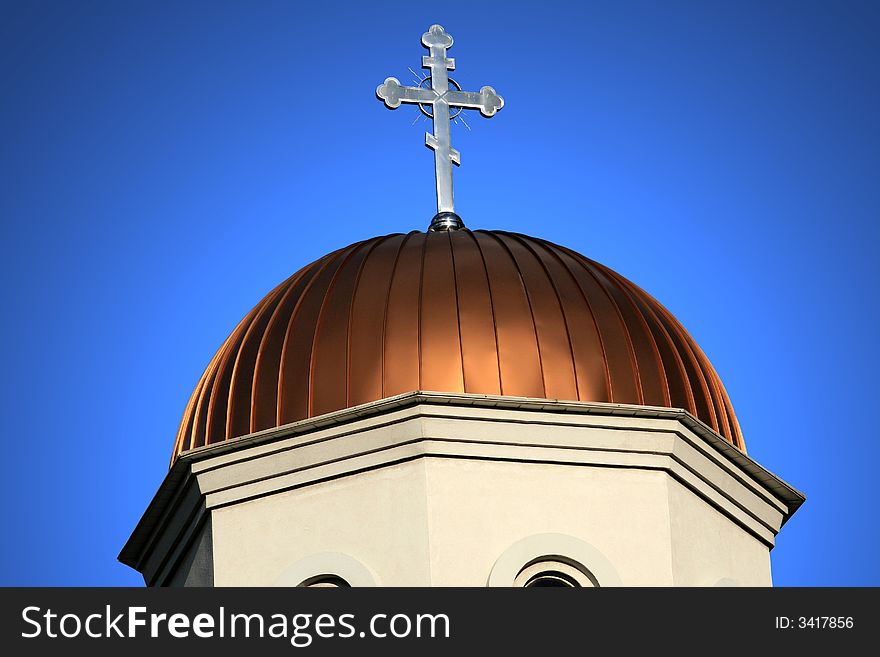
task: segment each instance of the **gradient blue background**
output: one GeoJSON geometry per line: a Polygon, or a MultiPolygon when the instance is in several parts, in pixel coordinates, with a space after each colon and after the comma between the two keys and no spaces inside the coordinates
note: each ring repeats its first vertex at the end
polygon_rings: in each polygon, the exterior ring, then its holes
{"type": "Polygon", "coordinates": [[[729,390],[752,457],[808,495],[807,503],[783,530],[773,553],[773,576],[779,585],[878,585],[876,479],[878,338],[878,208],[880,204],[880,2],[757,2],[447,3],[440,13],[412,0],[399,3],[187,2],[4,2],[0,7],[0,205],[2,464],[0,585],[136,585],[143,580],[115,557],[163,478],[185,401],[210,357],[241,317],[276,283],[330,250],[370,236],[425,228],[434,211],[433,162],[412,106],[389,112],[373,93],[388,74],[409,83],[423,53],[419,37],[432,22],[441,22],[455,38],[456,78],[469,90],[491,83],[506,99],[505,109],[490,121],[473,114],[452,133],[463,160],[455,175],[457,208],[469,226],[526,232],[570,246],[633,279],[671,309],[708,354],[729,390]]]}

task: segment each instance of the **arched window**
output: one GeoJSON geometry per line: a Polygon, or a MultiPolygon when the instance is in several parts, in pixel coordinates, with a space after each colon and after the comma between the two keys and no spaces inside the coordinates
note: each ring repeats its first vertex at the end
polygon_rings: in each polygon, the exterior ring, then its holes
{"type": "Polygon", "coordinates": [[[594,587],[598,584],[586,568],[579,564],[575,565],[553,558],[541,558],[523,568],[514,579],[513,587],[594,587]]]}
{"type": "Polygon", "coordinates": [[[370,569],[360,562],[347,554],[331,552],[324,552],[310,555],[295,561],[285,568],[278,576],[274,582],[274,586],[303,587],[370,587],[378,585],[377,579],[370,569]]]}
{"type": "Polygon", "coordinates": [[[299,587],[322,588],[346,588],[351,587],[350,583],[338,575],[326,574],[310,577],[298,585],[299,587]]]}
{"type": "Polygon", "coordinates": [[[612,563],[595,547],[579,538],[559,533],[547,533],[528,536],[516,542],[503,552],[493,566],[487,581],[488,586],[515,587],[593,587],[621,586],[621,579],[612,563]]]}

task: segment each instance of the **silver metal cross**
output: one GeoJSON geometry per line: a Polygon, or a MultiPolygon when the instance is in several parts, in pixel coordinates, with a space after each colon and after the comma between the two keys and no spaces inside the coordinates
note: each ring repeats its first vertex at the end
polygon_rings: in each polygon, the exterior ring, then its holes
{"type": "Polygon", "coordinates": [[[504,102],[491,86],[483,86],[479,92],[463,92],[453,80],[454,89],[449,88],[450,81],[447,71],[455,69],[455,59],[446,57],[446,52],[453,44],[453,38],[439,25],[434,24],[422,36],[421,42],[431,54],[422,57],[422,67],[430,70],[431,88],[403,86],[395,77],[388,77],[377,89],[376,93],[389,109],[395,109],[403,103],[411,103],[423,106],[430,105],[432,109],[429,115],[433,120],[434,134],[426,133],[426,146],[434,150],[437,194],[437,215],[433,218],[429,231],[456,230],[465,226],[454,210],[452,179],[452,164],[460,165],[460,153],[451,146],[450,125],[450,108],[479,109],[483,116],[490,117],[503,107],[504,102]]]}

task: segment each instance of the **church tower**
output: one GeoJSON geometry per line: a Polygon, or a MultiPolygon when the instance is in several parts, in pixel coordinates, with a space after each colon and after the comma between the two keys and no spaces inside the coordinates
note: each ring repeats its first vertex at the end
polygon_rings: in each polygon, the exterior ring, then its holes
{"type": "Polygon", "coordinates": [[[435,157],[438,209],[428,231],[382,236],[347,246],[303,267],[259,302],[216,352],[190,398],[175,441],[170,471],[118,558],[142,573],[147,585],[428,586],[770,586],[770,552],[779,529],[804,501],[803,495],[748,457],[743,436],[724,386],[705,355],[675,317],[644,290],[608,268],[563,246],[517,233],[467,229],[452,204],[452,166],[461,160],[450,139],[450,119],[471,108],[490,118],[504,103],[492,87],[466,93],[450,78],[452,37],[436,24],[422,36],[428,76],[415,88],[388,77],[376,92],[390,109],[412,102],[434,120],[434,132],[425,138],[435,157]]]}

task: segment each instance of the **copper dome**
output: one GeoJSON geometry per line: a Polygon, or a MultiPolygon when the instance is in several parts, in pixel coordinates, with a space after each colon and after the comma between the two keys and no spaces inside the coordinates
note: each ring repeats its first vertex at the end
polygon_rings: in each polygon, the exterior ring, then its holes
{"type": "Polygon", "coordinates": [[[689,411],[734,445],[744,451],[742,435],[724,386],[705,355],[671,313],[643,290],[611,270],[571,250],[540,239],[506,232],[461,230],[452,232],[395,234],[356,243],[310,263],[269,293],[241,322],[212,359],[189,400],[175,443],[173,459],[187,450],[413,390],[474,393],[674,407],[689,411]]]}

